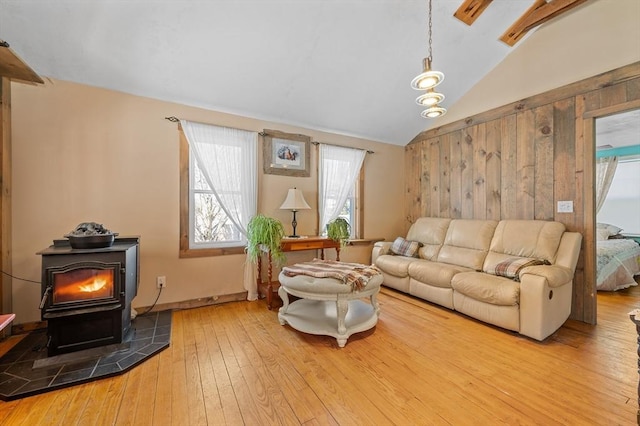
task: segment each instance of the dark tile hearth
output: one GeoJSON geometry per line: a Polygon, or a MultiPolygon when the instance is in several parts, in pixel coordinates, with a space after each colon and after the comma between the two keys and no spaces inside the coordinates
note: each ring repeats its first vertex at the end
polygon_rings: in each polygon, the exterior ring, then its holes
{"type": "Polygon", "coordinates": [[[45,331],[32,332],[0,358],[0,399],[6,401],[17,399],[99,379],[122,374],[149,358],[169,347],[171,332],[171,310],[138,316],[131,324],[131,329],[121,343],[84,350],[51,357],[47,357],[47,336],[45,331]]]}

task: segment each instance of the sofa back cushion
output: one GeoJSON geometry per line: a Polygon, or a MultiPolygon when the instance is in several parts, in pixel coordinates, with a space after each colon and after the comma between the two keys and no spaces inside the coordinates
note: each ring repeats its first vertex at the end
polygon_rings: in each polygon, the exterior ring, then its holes
{"type": "Polygon", "coordinates": [[[444,242],[448,227],[452,219],[446,218],[439,218],[423,217],[418,219],[410,228],[407,234],[407,240],[421,242],[423,246],[419,248],[419,256],[424,259],[431,260],[435,260],[441,247],[444,242]]]}
{"type": "Polygon", "coordinates": [[[483,268],[484,272],[493,273],[497,264],[513,257],[519,257],[533,259],[555,263],[556,254],[565,228],[564,224],[559,222],[538,220],[501,220],[496,229],[483,268]]]}
{"type": "Polygon", "coordinates": [[[477,271],[481,270],[486,256],[489,249],[491,240],[498,222],[491,220],[453,219],[449,225],[444,243],[438,255],[437,260],[439,262],[462,266],[473,269],[477,271]]]}

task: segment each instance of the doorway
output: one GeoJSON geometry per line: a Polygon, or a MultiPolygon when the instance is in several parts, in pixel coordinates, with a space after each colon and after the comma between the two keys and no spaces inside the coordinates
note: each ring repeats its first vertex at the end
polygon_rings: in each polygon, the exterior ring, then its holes
{"type": "Polygon", "coordinates": [[[594,319],[598,318],[597,306],[605,293],[608,301],[613,292],[637,299],[637,293],[633,276],[638,270],[631,267],[614,272],[614,264],[618,265],[625,256],[628,260],[628,265],[635,265],[636,255],[620,251],[620,257],[611,261],[609,246],[620,243],[630,245],[632,250],[637,250],[632,238],[637,237],[640,241],[640,220],[637,213],[640,209],[640,191],[638,183],[640,179],[640,110],[637,102],[630,102],[617,107],[591,112],[589,117],[585,117],[585,138],[593,150],[590,157],[592,185],[588,186],[593,191],[586,191],[585,197],[593,196],[589,204],[593,207],[586,212],[586,227],[591,226],[592,243],[586,245],[585,256],[591,260],[593,274],[592,287],[593,293],[596,298],[594,319]],[[601,256],[597,256],[599,246],[601,256]]]}

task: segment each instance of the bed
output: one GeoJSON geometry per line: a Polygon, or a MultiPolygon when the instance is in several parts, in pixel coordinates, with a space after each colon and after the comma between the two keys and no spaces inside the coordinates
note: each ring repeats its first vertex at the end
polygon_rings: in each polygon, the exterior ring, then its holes
{"type": "Polygon", "coordinates": [[[597,240],[597,290],[602,291],[615,291],[638,285],[633,276],[640,275],[640,245],[632,239],[616,238],[616,239],[597,240]]]}

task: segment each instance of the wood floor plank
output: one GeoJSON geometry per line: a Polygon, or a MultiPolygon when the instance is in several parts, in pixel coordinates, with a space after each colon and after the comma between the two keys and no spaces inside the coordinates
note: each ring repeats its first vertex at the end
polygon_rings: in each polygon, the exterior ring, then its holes
{"type": "Polygon", "coordinates": [[[173,337],[173,326],[172,328],[172,337],[171,346],[156,356],[158,359],[158,379],[155,387],[150,387],[148,391],[154,393],[153,422],[154,425],[170,425],[172,420],[172,380],[173,354],[174,350],[178,350],[173,337]]]}
{"type": "Polygon", "coordinates": [[[187,374],[185,361],[184,344],[184,332],[183,328],[184,322],[184,317],[180,311],[173,314],[172,334],[171,343],[174,347],[171,352],[172,356],[171,369],[171,382],[170,386],[171,392],[171,424],[188,424],[189,420],[189,407],[187,381],[187,374]]]}
{"type": "Polygon", "coordinates": [[[206,340],[205,333],[205,327],[208,325],[206,316],[202,316],[202,310],[198,309],[193,309],[191,313],[194,315],[190,318],[193,327],[194,338],[196,346],[198,367],[200,372],[200,381],[202,388],[203,399],[205,418],[207,421],[219,418],[222,408],[220,397],[213,367],[213,363],[206,340]]]}
{"type": "Polygon", "coordinates": [[[116,417],[116,424],[121,425],[130,425],[134,424],[138,403],[138,397],[143,389],[143,383],[142,379],[143,367],[133,369],[127,373],[127,380],[123,392],[122,400],[127,402],[119,405],[116,417]]]}
{"type": "Polygon", "coordinates": [[[101,410],[98,414],[97,422],[95,424],[103,426],[113,425],[116,424],[117,415],[120,407],[124,404],[129,404],[131,401],[124,401],[123,398],[125,390],[129,377],[129,373],[120,375],[107,379],[110,383],[107,394],[104,398],[104,402],[101,406],[101,410]]]}
{"type": "Polygon", "coordinates": [[[281,357],[280,343],[270,338],[266,326],[256,320],[256,312],[248,311],[253,319],[251,326],[247,325],[253,340],[260,349],[260,356],[266,367],[272,374],[282,392],[284,397],[288,402],[300,423],[304,424],[311,421],[321,424],[334,424],[335,420],[321,401],[298,372],[294,363],[288,358],[281,357]],[[255,328],[252,333],[251,327],[255,328]]]}
{"type": "Polygon", "coordinates": [[[140,380],[140,386],[138,390],[135,416],[133,422],[136,425],[149,425],[153,423],[155,403],[157,392],[159,377],[160,356],[155,356],[145,361],[138,367],[141,371],[140,380]]]}
{"type": "Polygon", "coordinates": [[[241,408],[241,413],[243,424],[260,424],[260,416],[257,408],[249,390],[251,384],[247,383],[241,373],[240,366],[237,359],[230,341],[232,338],[227,331],[233,327],[233,318],[226,314],[226,307],[222,307],[216,310],[216,321],[212,322],[214,326],[215,334],[219,343],[223,361],[232,391],[235,397],[237,405],[241,408]]]}
{"type": "Polygon", "coordinates": [[[45,422],[49,425],[62,425],[66,424],[64,419],[67,413],[71,411],[75,411],[72,404],[76,401],[79,395],[86,387],[85,384],[64,389],[59,392],[56,392],[55,399],[53,399],[45,417],[48,420],[45,422]]]}
{"type": "Polygon", "coordinates": [[[36,395],[24,399],[28,400],[24,406],[19,405],[17,410],[12,415],[7,418],[7,424],[15,424],[36,425],[44,423],[44,417],[50,406],[52,400],[45,395],[36,395]]]}
{"type": "MultiPolygon", "coordinates": [[[[97,424],[176,425],[206,424],[215,425],[383,425],[388,424],[455,425],[459,424],[636,425],[638,372],[637,335],[627,313],[640,305],[640,286],[616,292],[598,294],[598,326],[570,321],[542,343],[486,324],[388,288],[382,290],[379,298],[382,313],[376,328],[350,337],[345,348],[339,348],[334,338],[301,333],[278,323],[277,310],[267,311],[264,301],[230,303],[174,312],[170,347],[123,375],[0,404],[0,424],[93,425],[97,424]]],[[[14,343],[0,342],[0,354],[14,343]]]]}
{"type": "Polygon", "coordinates": [[[202,386],[203,386],[194,331],[197,327],[196,317],[191,309],[180,312],[184,316],[185,322],[190,325],[184,328],[184,347],[188,402],[189,424],[199,425],[206,424],[206,416],[205,405],[202,386]]]}
{"type": "Polygon", "coordinates": [[[206,312],[200,311],[203,319],[203,330],[206,347],[209,355],[216,386],[216,388],[208,391],[217,393],[221,407],[221,412],[215,411],[207,411],[208,418],[216,421],[221,420],[224,424],[233,425],[243,425],[243,418],[228,372],[218,337],[214,324],[217,320],[216,309],[206,312]]]}
{"type": "Polygon", "coordinates": [[[86,403],[82,408],[82,410],[76,424],[89,425],[96,425],[98,422],[102,407],[107,402],[107,398],[109,395],[109,389],[113,378],[109,378],[107,379],[99,380],[91,383],[90,392],[86,395],[87,399],[86,403]]]}

